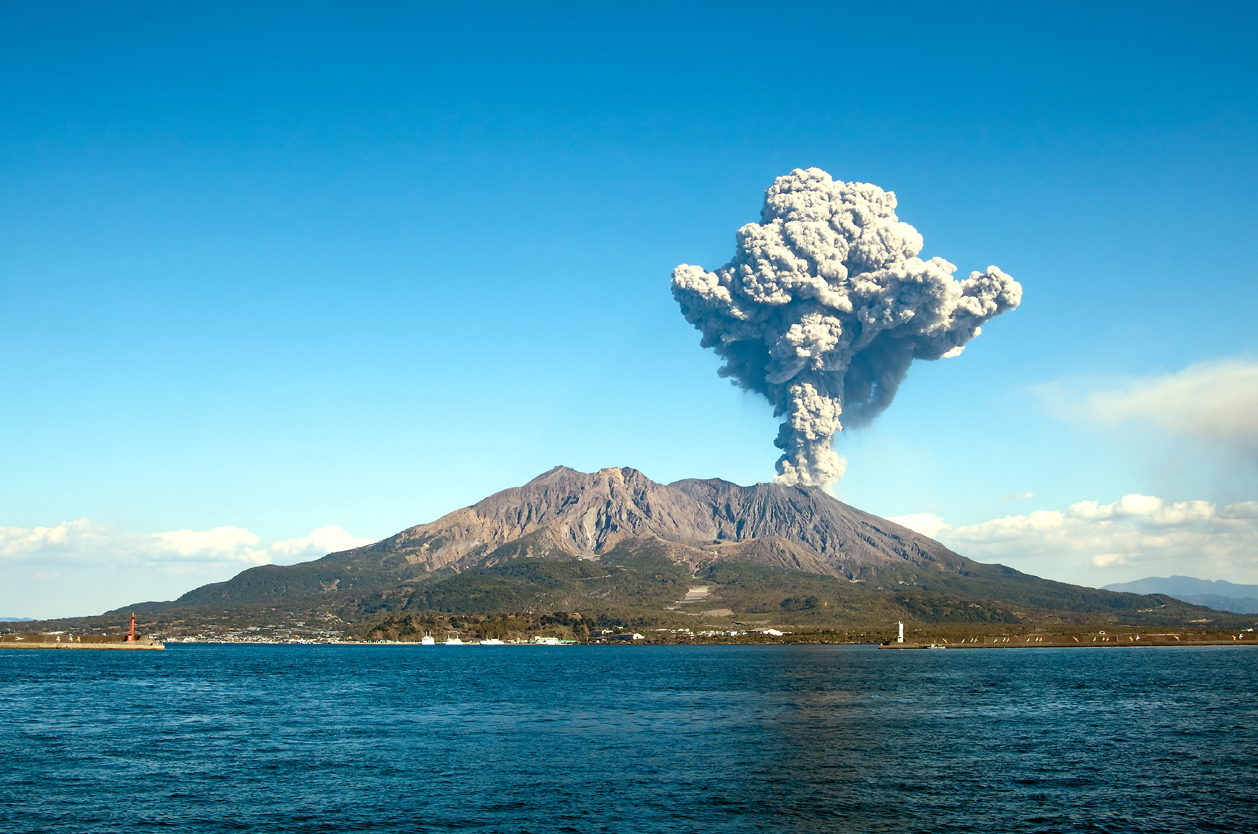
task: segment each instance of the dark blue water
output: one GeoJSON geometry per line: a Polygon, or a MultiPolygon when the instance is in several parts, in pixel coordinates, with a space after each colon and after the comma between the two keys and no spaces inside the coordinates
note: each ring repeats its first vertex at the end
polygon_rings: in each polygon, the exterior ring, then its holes
{"type": "Polygon", "coordinates": [[[263,831],[267,832],[404,831],[536,832],[777,831],[1199,832],[1258,831],[1258,650],[1240,648],[878,652],[867,647],[473,647],[173,646],[164,653],[0,651],[0,830],[7,832],[263,831]]]}

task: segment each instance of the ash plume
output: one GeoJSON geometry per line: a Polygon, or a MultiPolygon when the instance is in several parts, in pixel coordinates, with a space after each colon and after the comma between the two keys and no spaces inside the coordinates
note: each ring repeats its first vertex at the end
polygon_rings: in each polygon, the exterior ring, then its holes
{"type": "Polygon", "coordinates": [[[725,362],[719,373],[741,387],[761,394],[773,404],[775,416],[786,415],[775,443],[784,453],[777,463],[775,482],[826,486],[842,476],[845,462],[833,449],[832,439],[841,429],[840,414],[849,427],[867,424],[890,405],[913,360],[955,357],[988,319],[1020,304],[1022,286],[994,265],[959,282],[952,276],[957,267],[941,258],[919,259],[924,240],[914,227],[897,220],[895,195],[870,184],[835,181],[821,169],[810,168],[779,177],[766,193],[760,223],[750,223],[737,230],[735,258],[714,272],[683,263],[672,272],[672,291],[686,319],[702,333],[701,346],[713,349],[725,362]]]}

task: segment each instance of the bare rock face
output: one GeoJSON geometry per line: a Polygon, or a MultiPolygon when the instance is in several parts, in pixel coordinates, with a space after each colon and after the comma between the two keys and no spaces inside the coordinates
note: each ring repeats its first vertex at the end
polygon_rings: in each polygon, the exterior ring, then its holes
{"type": "Polygon", "coordinates": [[[501,491],[473,505],[368,546],[324,558],[402,557],[410,564],[430,570],[462,570],[524,556],[597,558],[626,539],[654,538],[682,546],[674,549],[678,561],[739,561],[852,578],[861,567],[935,563],[939,569],[957,569],[965,560],[931,539],[838,501],[819,488],[765,484],[743,487],[721,480],[684,480],[662,486],[632,468],[610,468],[587,474],[558,466],[522,486],[501,491]]]}

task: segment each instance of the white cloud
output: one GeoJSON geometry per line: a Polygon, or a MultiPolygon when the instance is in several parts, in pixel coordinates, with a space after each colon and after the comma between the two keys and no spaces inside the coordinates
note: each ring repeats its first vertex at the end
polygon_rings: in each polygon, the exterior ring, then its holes
{"type": "Polygon", "coordinates": [[[1251,501],[1229,505],[1218,512],[1221,517],[1239,519],[1258,518],[1258,501],[1251,501]]]}
{"type": "Polygon", "coordinates": [[[1092,557],[1090,561],[1094,565],[1098,567],[1108,567],[1114,565],[1126,564],[1127,560],[1125,555],[1120,553],[1107,553],[1103,554],[1098,554],[1092,557]]]}
{"type": "Polygon", "coordinates": [[[1258,362],[1247,359],[1232,359],[1218,362],[1196,364],[1176,373],[1136,380],[1128,380],[1104,390],[1085,394],[1070,391],[1070,384],[1059,383],[1042,388],[1041,392],[1062,416],[1114,428],[1132,424],[1149,424],[1171,433],[1204,441],[1236,451],[1247,457],[1258,458],[1258,362]]]}
{"type": "Polygon", "coordinates": [[[1152,515],[1151,523],[1157,525],[1173,526],[1188,524],[1199,521],[1207,521],[1216,515],[1216,507],[1209,502],[1198,500],[1182,502],[1160,508],[1152,515]]]}
{"type": "Polygon", "coordinates": [[[201,559],[213,561],[249,561],[263,564],[268,560],[267,553],[256,549],[260,537],[246,530],[234,527],[221,527],[206,531],[184,530],[153,534],[150,538],[152,551],[156,554],[173,554],[180,558],[201,559]]]}
{"type": "Polygon", "coordinates": [[[273,544],[271,548],[281,562],[288,564],[320,557],[327,554],[338,552],[370,544],[372,540],[355,537],[341,528],[334,526],[327,526],[318,529],[303,538],[280,541],[273,544]]]}
{"type": "Polygon", "coordinates": [[[1154,515],[1162,509],[1164,503],[1158,498],[1136,494],[1132,494],[1110,504],[1102,505],[1094,501],[1082,501],[1072,505],[1067,512],[1070,517],[1088,520],[1101,520],[1105,519],[1154,515]]]}
{"type": "Polygon", "coordinates": [[[1026,491],[1001,496],[1001,500],[1012,501],[1022,501],[1032,499],[1036,497],[1037,493],[1033,491],[1026,491]]]}
{"type": "Polygon", "coordinates": [[[172,599],[200,585],[225,580],[247,568],[272,563],[291,564],[369,543],[335,526],[322,527],[301,538],[289,539],[263,547],[259,536],[246,529],[228,526],[201,531],[187,530],[153,533],[137,533],[120,530],[116,526],[84,518],[47,527],[0,527],[0,616],[54,617],[94,614],[126,604],[153,599],[172,599]]]}
{"type": "Polygon", "coordinates": [[[1152,575],[1182,574],[1244,582],[1258,581],[1258,501],[1222,506],[1199,500],[1171,503],[1156,497],[1133,494],[1107,504],[1080,500],[1064,512],[1044,510],[953,528],[942,519],[925,513],[905,519],[925,519],[917,529],[930,536],[925,527],[936,529],[934,536],[958,552],[980,561],[1003,563],[1038,575],[1090,585],[1152,575]]]}
{"type": "Polygon", "coordinates": [[[929,513],[920,513],[902,516],[890,517],[888,520],[914,531],[931,538],[937,538],[941,532],[952,529],[950,525],[946,523],[942,517],[929,513]]]}
{"type": "Polygon", "coordinates": [[[104,557],[130,564],[152,566],[169,566],[192,562],[222,562],[264,564],[270,561],[270,554],[264,549],[258,549],[259,537],[247,530],[234,527],[221,527],[206,531],[184,530],[151,534],[132,533],[120,530],[113,526],[84,518],[50,527],[21,528],[0,526],[0,558],[19,559],[56,557],[75,561],[104,557]]]}

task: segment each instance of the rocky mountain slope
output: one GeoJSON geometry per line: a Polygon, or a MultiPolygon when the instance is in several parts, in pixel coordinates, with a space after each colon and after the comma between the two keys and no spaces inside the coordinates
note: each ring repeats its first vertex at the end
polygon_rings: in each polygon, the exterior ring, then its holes
{"type": "Polygon", "coordinates": [[[557,466],[521,487],[504,490],[464,509],[346,554],[348,558],[392,553],[428,570],[459,569],[500,562],[509,557],[559,555],[596,557],[626,538],[650,537],[711,552],[717,559],[737,553],[743,560],[782,559],[805,571],[853,577],[861,566],[905,563],[922,564],[951,554],[942,545],[912,531],[839,502],[817,487],[788,487],[770,483],[744,487],[720,480],[685,480],[662,486],[632,468],[611,468],[588,474],[557,466]],[[756,539],[776,540],[763,548],[729,548],[756,539]],[[521,542],[520,547],[499,550],[512,542],[521,542]]]}

